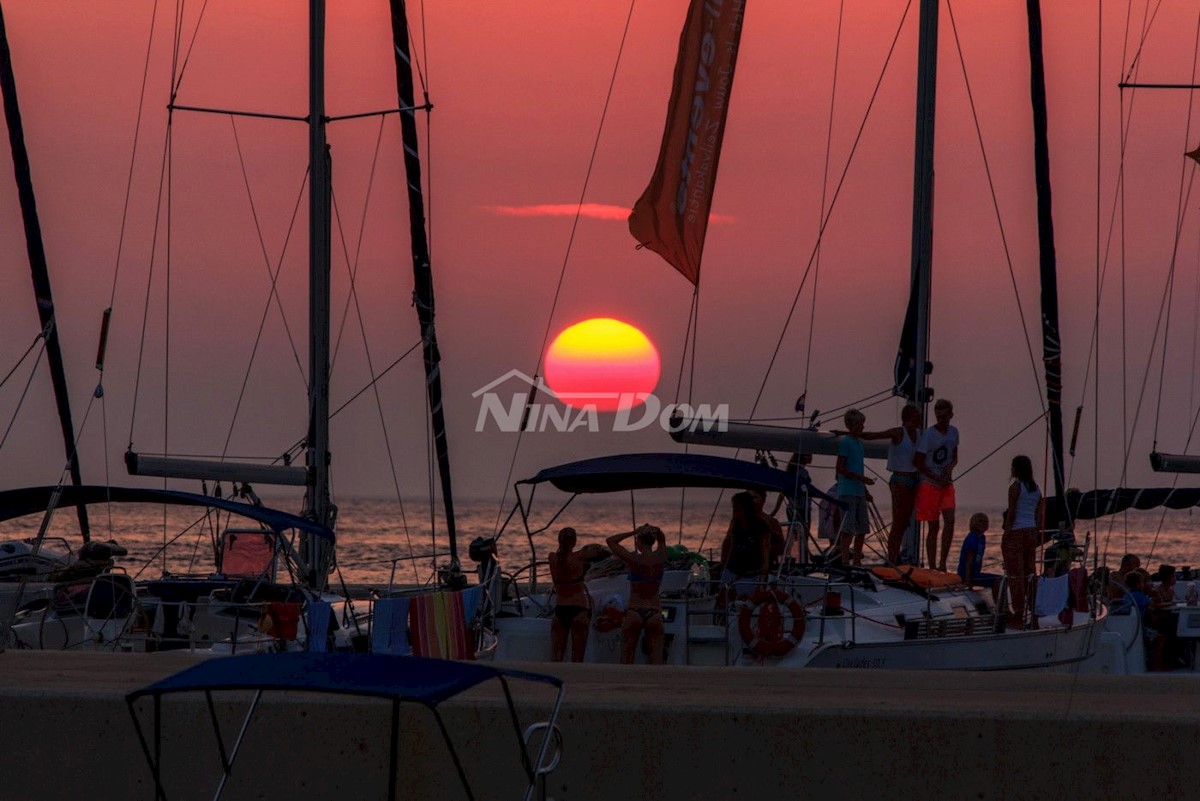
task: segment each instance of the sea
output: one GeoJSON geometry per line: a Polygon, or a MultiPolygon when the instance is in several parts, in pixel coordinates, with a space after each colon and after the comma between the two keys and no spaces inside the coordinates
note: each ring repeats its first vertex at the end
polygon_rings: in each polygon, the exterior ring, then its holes
{"type": "MultiPolygon", "coordinates": [[[[632,499],[627,494],[580,496],[561,509],[565,496],[538,498],[527,509],[528,526],[511,496],[505,500],[457,499],[455,505],[458,550],[464,570],[473,568],[467,548],[474,539],[495,537],[502,569],[513,574],[555,549],[557,531],[565,525],[576,528],[580,544],[601,543],[607,537],[649,522],[663,529],[670,545],[680,545],[714,558],[729,521],[729,500],[715,491],[690,490],[681,498],[678,491],[651,491],[632,499]]],[[[336,569],[331,582],[380,587],[428,581],[435,567],[449,562],[449,543],[444,517],[440,511],[431,517],[429,501],[368,498],[338,498],[336,569]]],[[[200,574],[214,570],[213,541],[227,526],[244,527],[246,522],[189,508],[115,504],[89,507],[93,540],[115,540],[129,552],[117,562],[137,578],[156,578],[164,574],[200,574]]],[[[1125,552],[1136,554],[1148,570],[1166,562],[1180,568],[1200,565],[1200,519],[1187,509],[1126,513],[1097,521],[1079,521],[1075,540],[1091,542],[1088,563],[1115,566],[1125,552]]],[[[991,519],[984,569],[1000,570],[1000,509],[960,509],[950,561],[954,563],[971,512],[984,511],[991,519]]],[[[74,510],[62,508],[53,515],[48,534],[75,550],[81,544],[74,510]]],[[[0,524],[0,541],[36,536],[43,516],[33,515],[0,524]]],[[[882,554],[879,531],[868,540],[868,548],[882,554]]],[[[890,520],[890,509],[880,506],[881,520],[890,520]]],[[[277,508],[298,511],[281,503],[277,508]]]]}

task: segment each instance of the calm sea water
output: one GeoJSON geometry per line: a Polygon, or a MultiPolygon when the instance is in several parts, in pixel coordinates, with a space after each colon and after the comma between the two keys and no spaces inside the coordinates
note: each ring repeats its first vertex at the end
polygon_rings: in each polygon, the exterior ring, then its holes
{"type": "MultiPolygon", "coordinates": [[[[537,497],[530,519],[531,535],[527,535],[519,513],[512,515],[498,542],[499,557],[508,571],[527,563],[534,548],[542,559],[555,546],[555,532],[565,524],[577,528],[581,543],[600,542],[606,537],[648,522],[663,527],[670,544],[680,543],[707,553],[717,548],[728,521],[728,501],[711,492],[689,491],[682,508],[678,491],[639,495],[633,508],[628,495],[580,497],[554,518],[563,497],[537,497]]],[[[406,502],[403,508],[394,500],[340,498],[337,553],[343,580],[349,583],[387,584],[395,563],[396,580],[406,582],[429,576],[435,550],[443,562],[449,546],[441,516],[431,522],[428,502],[406,502]]],[[[149,506],[96,506],[90,510],[94,539],[115,539],[130,551],[120,562],[132,573],[147,578],[160,576],[164,567],[171,572],[206,572],[213,569],[212,544],[213,534],[230,524],[224,519],[206,518],[192,509],[149,506]]],[[[1135,512],[1101,521],[1082,521],[1077,528],[1078,540],[1090,532],[1103,561],[1115,566],[1124,552],[1137,553],[1151,570],[1164,561],[1178,566],[1200,565],[1200,518],[1187,511],[1135,512]]],[[[512,510],[511,498],[501,514],[498,501],[456,500],[458,540],[464,568],[472,565],[465,552],[473,538],[493,536],[512,510]]],[[[0,540],[36,536],[41,516],[32,516],[0,524],[0,540]]],[[[77,526],[72,510],[60,510],[54,517],[50,532],[78,546],[77,526]]],[[[985,510],[992,519],[987,560],[999,566],[999,510],[985,510]]],[[[963,509],[956,527],[955,554],[971,511],[963,509]]],[[[886,519],[890,510],[880,508],[886,519]]]]}

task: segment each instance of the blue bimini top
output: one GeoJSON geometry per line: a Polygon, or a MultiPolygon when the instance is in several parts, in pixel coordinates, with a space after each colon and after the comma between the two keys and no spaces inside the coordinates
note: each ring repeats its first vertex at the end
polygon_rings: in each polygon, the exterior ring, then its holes
{"type": "Polygon", "coordinates": [[[291,652],[276,654],[253,654],[210,659],[127,695],[129,704],[141,697],[193,691],[262,690],[301,691],[343,694],[419,702],[430,708],[485,681],[495,678],[511,678],[539,682],[561,687],[563,683],[557,677],[475,663],[380,654],[291,652]]]}

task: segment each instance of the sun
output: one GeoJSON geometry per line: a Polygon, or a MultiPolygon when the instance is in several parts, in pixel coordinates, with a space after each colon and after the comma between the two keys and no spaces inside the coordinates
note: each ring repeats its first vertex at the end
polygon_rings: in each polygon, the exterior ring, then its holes
{"type": "Polygon", "coordinates": [[[631,408],[643,403],[646,396],[653,392],[659,380],[661,367],[658,351],[648,337],[636,327],[614,318],[594,318],[573,324],[558,334],[547,351],[545,361],[545,378],[549,387],[564,404],[576,408],[592,405],[599,411],[614,411],[622,407],[631,408]]]}

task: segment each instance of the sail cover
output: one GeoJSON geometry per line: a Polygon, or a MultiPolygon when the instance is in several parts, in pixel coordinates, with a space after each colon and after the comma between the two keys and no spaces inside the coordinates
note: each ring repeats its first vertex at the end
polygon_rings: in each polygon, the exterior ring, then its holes
{"type": "Polygon", "coordinates": [[[636,203],[629,218],[629,230],[639,244],[658,253],[693,284],[697,284],[740,37],[745,0],[692,0],[681,36],[667,118],[657,166],[648,187],[636,203]]]}
{"type": "Polygon", "coordinates": [[[1091,520],[1132,509],[1145,511],[1161,507],[1178,510],[1200,506],[1200,488],[1193,487],[1181,488],[1120,488],[1093,490],[1086,492],[1070,491],[1066,492],[1066,505],[1058,495],[1047,499],[1047,525],[1055,526],[1065,519],[1091,520]]]}

